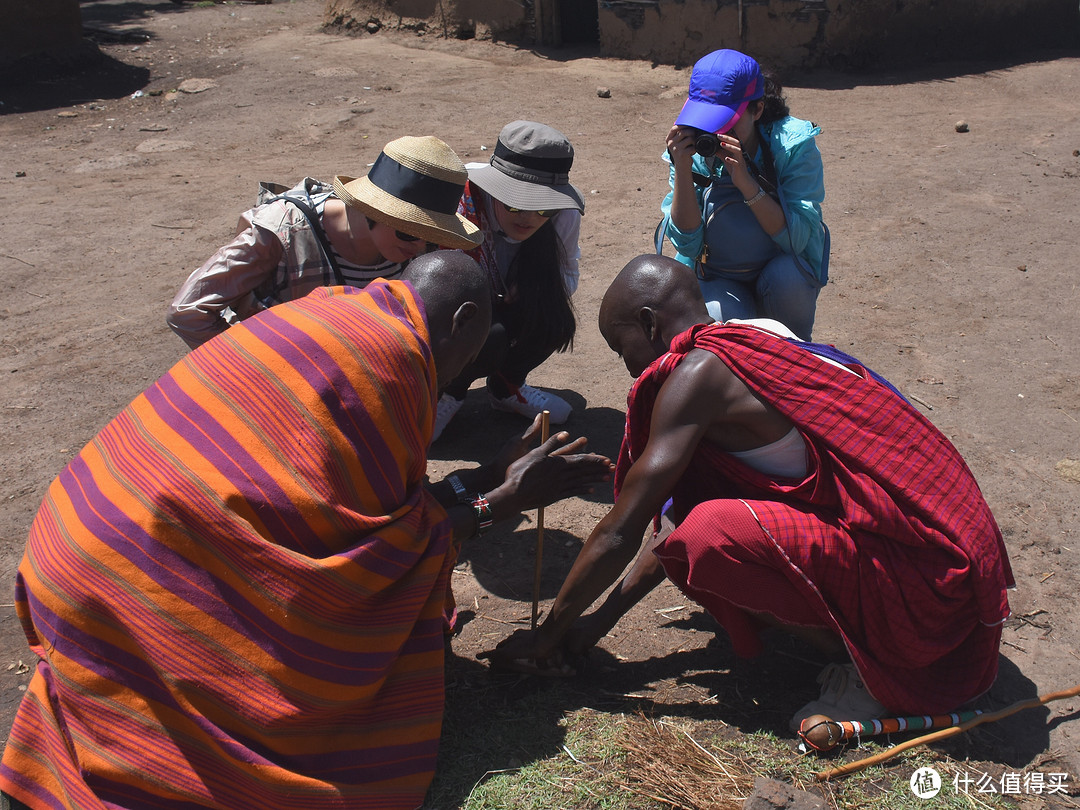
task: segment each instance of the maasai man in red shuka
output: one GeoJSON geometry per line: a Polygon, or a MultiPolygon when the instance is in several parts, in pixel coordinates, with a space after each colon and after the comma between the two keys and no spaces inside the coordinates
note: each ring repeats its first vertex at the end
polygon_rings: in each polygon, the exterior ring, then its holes
{"type": "MultiPolygon", "coordinates": [[[[453,560],[451,537],[540,503],[582,491],[609,471],[610,461],[592,456],[548,456],[566,435],[516,462],[542,468],[529,486],[504,483],[479,504],[458,504],[449,484],[424,485],[438,384],[448,382],[480,348],[490,326],[490,303],[484,271],[461,252],[438,252],[414,260],[400,281],[322,289],[254,316],[198,348],[135,400],[82,450],[50,487],[31,529],[15,592],[18,613],[39,663],[12,729],[0,768],[0,790],[32,808],[195,808],[282,810],[415,808],[422,801],[434,770],[444,703],[443,606],[453,560]]],[[[461,473],[472,492],[487,491],[483,467],[461,473]]]]}
{"type": "Polygon", "coordinates": [[[832,690],[812,706],[838,720],[846,709],[923,713],[947,712],[987,690],[996,676],[1001,624],[1008,615],[1006,590],[1013,582],[1001,535],[970,471],[950,442],[888,384],[849,357],[846,363],[823,359],[812,347],[746,323],[712,324],[692,275],[672,260],[648,255],[631,261],[609,288],[601,307],[600,330],[637,380],[630,393],[625,435],[616,474],[617,503],[587,541],[544,625],[535,633],[512,636],[495,652],[496,661],[559,659],[560,643],[579,653],[603,636],[625,612],[666,575],[725,625],[739,654],[752,655],[759,651],[758,631],[766,624],[790,628],[834,651],[846,651],[855,668],[846,700],[864,703],[852,708],[832,690]],[[653,554],[644,553],[600,609],[574,625],[575,620],[618,576],[635,555],[648,524],[670,497],[674,530],[654,535],[653,554]]]}

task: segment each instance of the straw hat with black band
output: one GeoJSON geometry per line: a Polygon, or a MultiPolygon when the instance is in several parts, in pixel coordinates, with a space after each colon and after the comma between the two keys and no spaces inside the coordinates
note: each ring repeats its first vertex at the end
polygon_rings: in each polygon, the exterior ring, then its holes
{"type": "Polygon", "coordinates": [[[333,181],[334,193],[346,205],[358,208],[373,220],[442,247],[467,250],[478,246],[482,238],[477,227],[456,212],[468,175],[463,163],[447,144],[433,136],[406,136],[388,143],[365,177],[357,179],[345,176],[336,176],[333,181]]]}
{"type": "Polygon", "coordinates": [[[469,180],[494,198],[511,207],[532,211],[547,211],[573,208],[584,214],[584,199],[579,189],[569,183],[569,172],[573,164],[574,150],[566,136],[550,126],[530,121],[515,121],[505,126],[502,130],[489,164],[468,169],[469,180]]]}

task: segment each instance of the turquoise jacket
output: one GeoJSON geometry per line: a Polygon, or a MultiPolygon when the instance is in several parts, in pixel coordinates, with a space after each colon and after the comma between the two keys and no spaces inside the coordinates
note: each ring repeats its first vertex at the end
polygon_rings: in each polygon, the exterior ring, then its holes
{"type": "MultiPolygon", "coordinates": [[[[789,116],[761,128],[762,134],[769,139],[783,201],[787,226],[772,238],[783,251],[800,257],[823,286],[827,280],[827,262],[823,262],[825,245],[825,233],[822,223],[821,203],[824,199],[823,163],[814,139],[822,130],[811,122],[789,116]]],[[[676,259],[693,268],[703,249],[704,229],[702,224],[692,231],[681,231],[669,220],[673,192],[669,191],[662,203],[666,233],[677,252],[676,259]]],[[[725,173],[722,163],[711,171],[704,158],[694,155],[692,170],[703,176],[725,173]]],[[[753,159],[757,165],[762,166],[763,155],[760,149],[753,159]]],[[[674,165],[669,168],[669,182],[674,189],[674,165]]],[[[699,207],[705,188],[696,185],[699,207]]],[[[670,158],[665,151],[663,159],[670,164],[670,158]]]]}

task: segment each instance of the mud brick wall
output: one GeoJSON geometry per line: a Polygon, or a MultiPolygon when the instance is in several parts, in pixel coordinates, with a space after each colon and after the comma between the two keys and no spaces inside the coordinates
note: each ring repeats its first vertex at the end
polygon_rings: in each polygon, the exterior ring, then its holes
{"type": "Polygon", "coordinates": [[[81,18],[78,0],[0,0],[0,65],[13,63],[27,56],[39,54],[60,57],[79,48],[82,39],[81,18]]]}

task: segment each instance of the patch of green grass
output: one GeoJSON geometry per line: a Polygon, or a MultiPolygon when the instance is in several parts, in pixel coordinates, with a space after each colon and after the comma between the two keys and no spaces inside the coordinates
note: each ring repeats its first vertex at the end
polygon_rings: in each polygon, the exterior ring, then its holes
{"type": "Polygon", "coordinates": [[[969,810],[1013,808],[1015,804],[1004,796],[979,793],[973,785],[968,793],[957,792],[952,782],[957,773],[979,777],[983,769],[976,763],[956,762],[930,749],[916,749],[880,765],[821,784],[816,773],[885,749],[873,742],[835,757],[804,756],[794,749],[792,740],[764,732],[741,733],[716,721],[671,720],[581,708],[581,695],[562,683],[539,686],[522,682],[523,695],[498,686],[459,689],[449,702],[437,773],[423,810],[494,810],[498,808],[592,810],[671,810],[672,806],[698,810],[740,806],[758,776],[780,781],[824,798],[828,807],[840,810],[969,810]],[[942,776],[942,791],[932,799],[921,799],[912,793],[909,782],[914,770],[925,765],[935,767],[942,776]]]}

